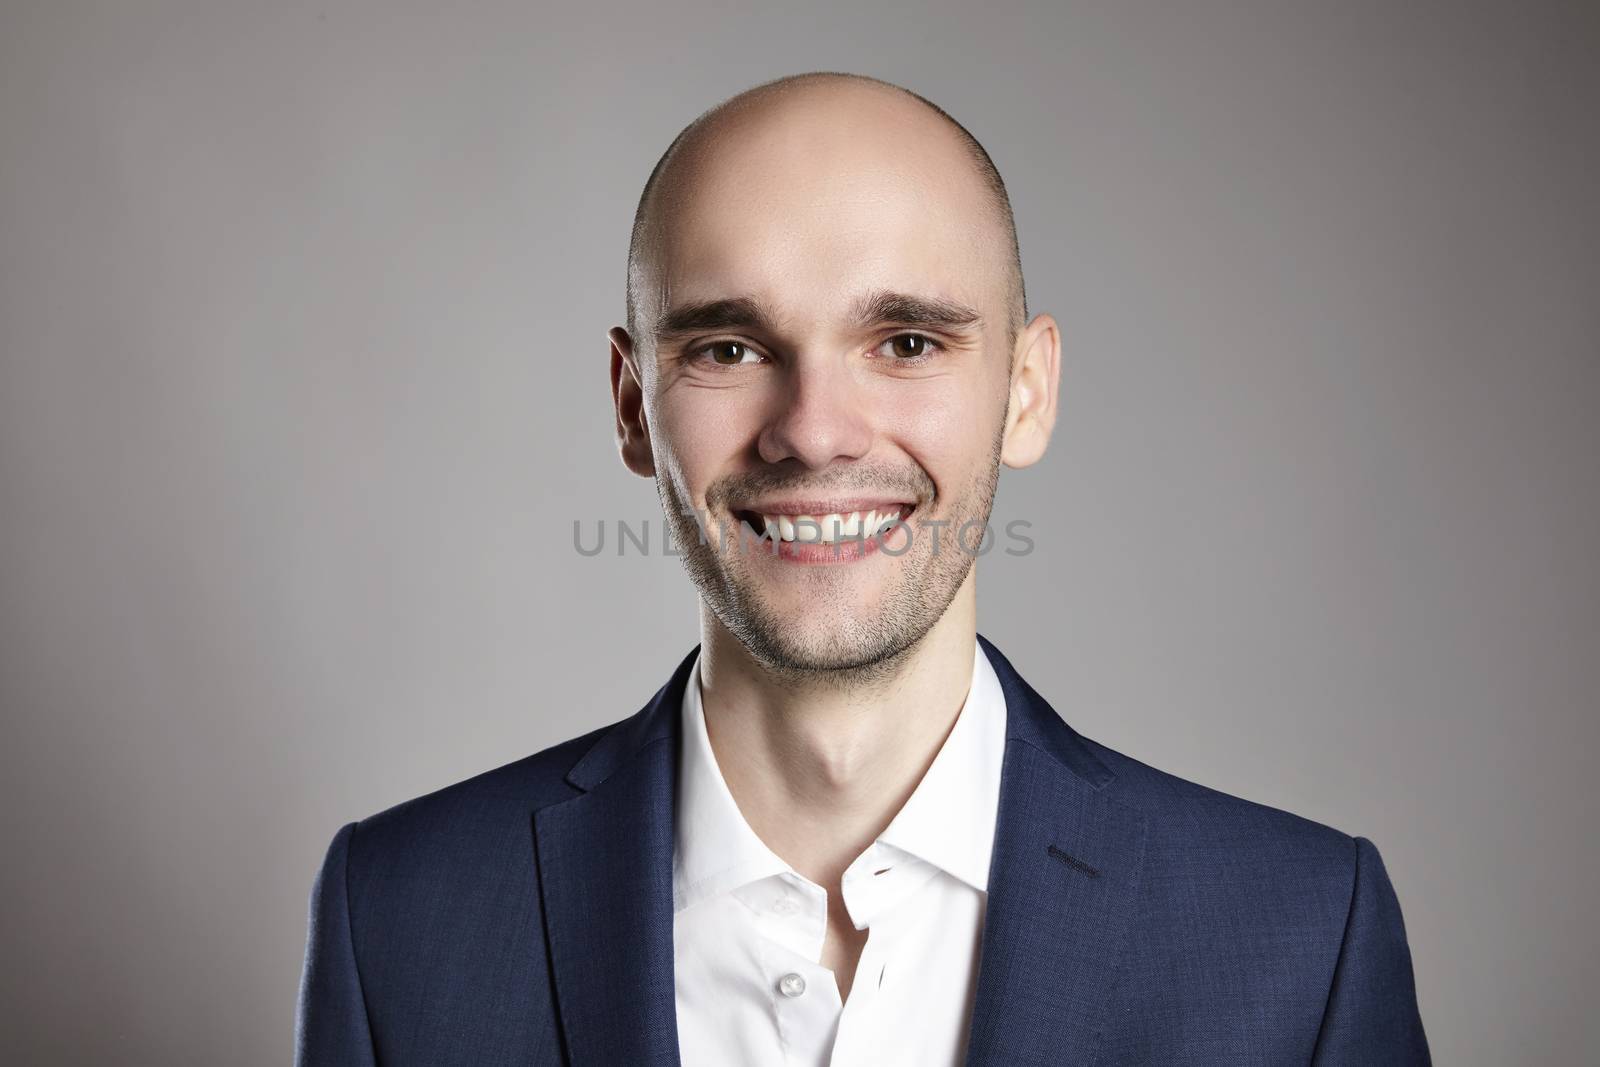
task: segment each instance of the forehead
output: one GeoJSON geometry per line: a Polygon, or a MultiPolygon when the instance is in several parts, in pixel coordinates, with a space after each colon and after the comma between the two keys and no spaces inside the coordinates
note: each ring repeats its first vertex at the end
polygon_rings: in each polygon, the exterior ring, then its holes
{"type": "Polygon", "coordinates": [[[789,321],[822,321],[845,314],[864,291],[887,290],[966,303],[1000,322],[1005,260],[989,191],[957,133],[922,105],[873,92],[859,92],[829,99],[793,101],[719,118],[678,157],[660,205],[658,239],[643,292],[646,315],[654,319],[664,307],[737,296],[755,295],[789,321]]]}

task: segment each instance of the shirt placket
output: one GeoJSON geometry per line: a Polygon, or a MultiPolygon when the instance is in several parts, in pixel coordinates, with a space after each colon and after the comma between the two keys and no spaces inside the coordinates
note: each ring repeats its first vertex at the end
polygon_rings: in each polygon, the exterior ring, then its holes
{"type": "Polygon", "coordinates": [[[844,904],[854,924],[869,931],[852,984],[850,996],[843,1006],[830,1067],[873,1067],[886,1061],[881,1013],[876,1006],[896,954],[896,947],[908,899],[937,873],[937,868],[893,846],[877,841],[844,871],[841,888],[844,904]]]}
{"type": "Polygon", "coordinates": [[[841,1000],[832,973],[819,963],[826,930],[826,891],[793,872],[786,872],[740,889],[737,896],[753,911],[762,938],[759,954],[761,980],[772,1008],[784,1063],[793,1067],[827,1067],[840,1016],[841,1000]]]}

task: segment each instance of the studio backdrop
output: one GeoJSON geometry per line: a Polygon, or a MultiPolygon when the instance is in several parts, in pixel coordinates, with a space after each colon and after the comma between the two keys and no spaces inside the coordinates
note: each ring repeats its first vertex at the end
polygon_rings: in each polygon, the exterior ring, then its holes
{"type": "Polygon", "coordinates": [[[837,69],[881,77],[929,97],[979,136],[1006,179],[1016,212],[1031,310],[1054,313],[1064,331],[1060,415],[1049,456],[1001,480],[994,524],[1030,523],[1033,551],[980,558],[979,624],[1078,731],[1168,771],[1368,837],[1380,848],[1404,910],[1422,1016],[1441,1065],[1577,1064],[1594,1056],[1600,644],[1600,297],[1595,7],[1563,3],[289,4],[9,2],[0,9],[0,717],[0,1061],[17,1064],[276,1064],[290,1058],[310,880],[339,825],[633,713],[697,641],[693,593],[663,536],[655,490],[618,463],[607,379],[607,328],[622,321],[628,226],[648,169],[684,123],[729,95],[788,72],[837,69]]]}

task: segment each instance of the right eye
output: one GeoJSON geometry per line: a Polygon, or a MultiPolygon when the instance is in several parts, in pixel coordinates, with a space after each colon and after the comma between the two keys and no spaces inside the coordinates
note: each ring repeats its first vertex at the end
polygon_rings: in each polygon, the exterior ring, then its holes
{"type": "Polygon", "coordinates": [[[733,366],[761,362],[763,358],[749,346],[741,342],[728,340],[716,342],[703,346],[696,351],[695,355],[720,366],[733,366]]]}

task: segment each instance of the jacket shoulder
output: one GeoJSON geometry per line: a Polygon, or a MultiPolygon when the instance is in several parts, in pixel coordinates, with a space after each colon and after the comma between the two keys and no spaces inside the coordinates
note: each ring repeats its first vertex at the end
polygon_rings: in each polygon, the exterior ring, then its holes
{"type": "Polygon", "coordinates": [[[979,642],[999,675],[1013,720],[1012,736],[1046,750],[1092,789],[1102,792],[1106,799],[1142,813],[1153,847],[1146,853],[1169,858],[1226,862],[1238,859],[1260,859],[1270,867],[1290,860],[1278,860],[1286,848],[1296,855],[1320,856],[1342,871],[1352,871],[1356,856],[1356,839],[1332,827],[1284,810],[1223,792],[1154,767],[1080,733],[1066,722],[993,643],[979,634],[979,642]]]}
{"type": "Polygon", "coordinates": [[[543,957],[527,950],[526,934],[542,930],[533,826],[535,812],[581,792],[565,780],[569,770],[617,724],[611,724],[348,824],[336,834],[319,880],[321,898],[337,902],[332,921],[320,925],[343,943],[348,999],[365,1011],[361,1040],[376,1040],[381,1061],[394,1041],[407,1042],[417,1062],[457,1062],[466,1034],[495,1034],[495,1048],[524,1050],[527,1062],[546,1062],[553,1053],[554,1009],[543,957]],[[452,1026],[418,1031],[414,1007],[421,1002],[452,1026]]]}
{"type": "Polygon", "coordinates": [[[602,737],[620,724],[611,723],[501,766],[397,804],[354,822],[351,838],[352,858],[382,866],[453,858],[527,837],[535,811],[578,795],[580,791],[566,780],[567,773],[602,737]]]}
{"type": "Polygon", "coordinates": [[[1357,838],[1337,828],[1287,810],[1234,795],[1157,768],[1086,737],[1082,739],[1115,776],[1105,787],[1111,798],[1144,812],[1161,853],[1181,864],[1204,864],[1254,872],[1252,877],[1270,879],[1275,874],[1301,882],[1312,878],[1348,888],[1357,858],[1357,838]]]}
{"type": "Polygon", "coordinates": [[[353,824],[347,837],[353,894],[357,883],[393,886],[397,877],[500,868],[526,853],[531,862],[533,817],[542,809],[570,800],[602,780],[607,770],[670,727],[673,695],[680,692],[698,652],[698,646],[679,662],[671,679],[637,712],[523,758],[380,811],[353,824]]]}

